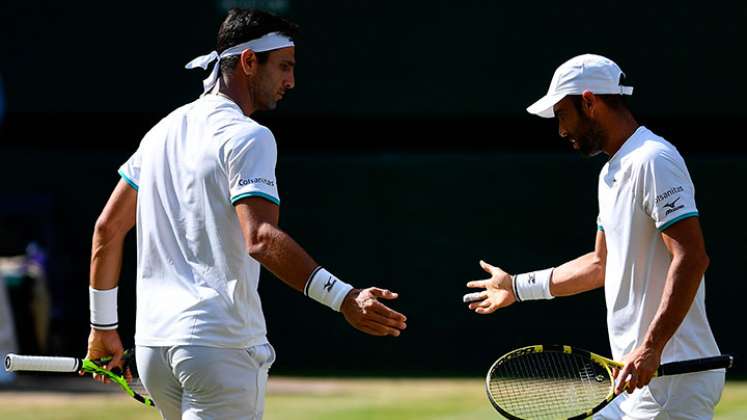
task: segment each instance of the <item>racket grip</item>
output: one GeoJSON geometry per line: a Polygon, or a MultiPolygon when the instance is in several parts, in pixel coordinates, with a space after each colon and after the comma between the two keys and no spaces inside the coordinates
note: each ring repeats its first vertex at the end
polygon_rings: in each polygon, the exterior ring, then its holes
{"type": "Polygon", "coordinates": [[[79,370],[81,366],[80,359],[69,357],[30,356],[26,356],[13,354],[8,354],[5,358],[5,367],[6,371],[33,371],[56,372],[75,372],[79,370]]]}
{"type": "Polygon", "coordinates": [[[661,364],[657,371],[658,376],[679,374],[706,371],[708,370],[724,368],[729,368],[733,366],[733,356],[729,355],[723,355],[706,358],[661,364]]]}

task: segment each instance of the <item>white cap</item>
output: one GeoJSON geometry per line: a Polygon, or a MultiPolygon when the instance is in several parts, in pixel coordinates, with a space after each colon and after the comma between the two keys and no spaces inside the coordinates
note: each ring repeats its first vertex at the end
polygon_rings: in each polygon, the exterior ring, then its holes
{"type": "Polygon", "coordinates": [[[554,118],[553,106],[568,95],[581,95],[584,91],[588,90],[595,94],[609,94],[632,95],[633,87],[620,85],[620,76],[624,74],[618,65],[608,58],[599,55],[589,54],[584,54],[572,58],[558,67],[555,72],[546,95],[527,108],[528,112],[544,118],[554,118]]]}

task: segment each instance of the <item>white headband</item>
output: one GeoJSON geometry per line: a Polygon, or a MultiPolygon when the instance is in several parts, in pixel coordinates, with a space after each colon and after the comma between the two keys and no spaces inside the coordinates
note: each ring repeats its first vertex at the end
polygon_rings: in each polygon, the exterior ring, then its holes
{"type": "Polygon", "coordinates": [[[217,82],[221,59],[231,56],[239,55],[245,50],[249,49],[255,52],[261,52],[294,46],[293,41],[288,37],[278,32],[270,32],[259,38],[228,48],[219,54],[215,50],[209,54],[200,56],[187,63],[185,69],[192,69],[198,67],[205,69],[213,62],[216,61],[209,76],[203,80],[204,93],[210,92],[217,82]]]}

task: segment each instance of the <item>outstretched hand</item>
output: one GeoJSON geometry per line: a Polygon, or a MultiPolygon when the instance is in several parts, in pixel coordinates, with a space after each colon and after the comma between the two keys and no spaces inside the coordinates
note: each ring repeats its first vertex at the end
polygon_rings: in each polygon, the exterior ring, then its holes
{"type": "Polygon", "coordinates": [[[383,289],[373,287],[365,289],[353,289],[346,296],[340,309],[348,323],[355,328],[370,335],[379,336],[399,336],[402,330],[406,328],[406,317],[402,314],[391,309],[382,303],[378,299],[392,300],[397,298],[399,294],[383,289]]]}
{"type": "MultiPolygon", "coordinates": [[[[95,360],[110,356],[113,358],[103,367],[110,371],[115,367],[121,369],[123,364],[122,359],[124,352],[123,346],[117,330],[97,330],[92,328],[88,340],[88,347],[86,359],[91,360],[95,360]]],[[[103,376],[94,374],[94,379],[100,382],[108,383],[110,381],[103,376]]]]}
{"type": "Polygon", "coordinates": [[[475,292],[464,295],[463,301],[468,304],[469,309],[479,314],[490,314],[500,308],[508,306],[516,301],[512,286],[512,280],[510,275],[501,269],[493,266],[481,260],[480,263],[481,268],[491,276],[487,279],[471,281],[466,284],[467,288],[485,289],[480,291],[475,292]]]}

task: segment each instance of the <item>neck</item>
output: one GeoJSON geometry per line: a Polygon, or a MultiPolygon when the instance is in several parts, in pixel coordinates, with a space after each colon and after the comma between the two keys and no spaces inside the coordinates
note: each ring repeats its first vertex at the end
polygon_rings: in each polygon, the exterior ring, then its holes
{"type": "Polygon", "coordinates": [[[608,156],[613,156],[633,134],[638,129],[639,125],[631,113],[625,112],[611,119],[611,120],[607,127],[608,138],[603,150],[608,156]]]}
{"type": "Polygon", "coordinates": [[[231,100],[238,105],[244,114],[244,115],[249,116],[256,110],[254,106],[250,90],[233,79],[221,77],[219,81],[218,89],[215,93],[219,94],[231,100]]]}

